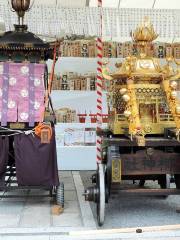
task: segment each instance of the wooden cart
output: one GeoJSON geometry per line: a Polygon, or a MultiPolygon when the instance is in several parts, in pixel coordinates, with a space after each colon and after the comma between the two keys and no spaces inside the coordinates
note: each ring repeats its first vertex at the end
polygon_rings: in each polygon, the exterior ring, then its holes
{"type": "Polygon", "coordinates": [[[107,203],[112,193],[117,193],[124,196],[127,195],[141,196],[148,195],[159,195],[164,197],[170,195],[175,195],[180,194],[180,142],[167,136],[155,137],[146,137],[146,147],[139,147],[136,141],[132,141],[125,137],[116,137],[111,135],[103,138],[103,160],[102,164],[99,164],[95,175],[93,175],[92,180],[95,185],[85,190],[85,200],[95,202],[97,206],[97,216],[99,227],[104,223],[105,211],[105,203],[107,203]],[[126,180],[139,181],[139,186],[136,188],[123,188],[121,181],[126,180]],[[144,188],[144,184],[146,180],[156,180],[160,186],[160,188],[153,189],[147,188],[149,189],[144,188]],[[170,188],[170,176],[174,176],[176,188],[170,188]]]}

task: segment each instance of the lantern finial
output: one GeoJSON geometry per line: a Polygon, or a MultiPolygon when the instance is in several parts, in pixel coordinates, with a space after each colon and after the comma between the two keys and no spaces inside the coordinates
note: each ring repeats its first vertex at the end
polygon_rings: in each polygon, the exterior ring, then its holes
{"type": "Polygon", "coordinates": [[[11,0],[11,4],[13,9],[17,14],[18,16],[18,21],[20,26],[22,23],[22,26],[24,22],[24,18],[25,12],[29,10],[30,8],[30,0],[11,0]]]}

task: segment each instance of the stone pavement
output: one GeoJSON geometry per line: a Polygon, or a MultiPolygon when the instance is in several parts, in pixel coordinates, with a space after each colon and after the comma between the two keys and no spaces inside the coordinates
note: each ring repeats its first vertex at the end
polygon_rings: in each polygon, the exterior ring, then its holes
{"type": "MultiPolygon", "coordinates": [[[[45,192],[36,190],[30,191],[24,191],[24,197],[6,199],[0,198],[0,240],[72,240],[97,239],[101,240],[110,239],[126,240],[135,239],[139,239],[175,240],[180,239],[180,214],[175,211],[179,206],[180,196],[170,196],[168,199],[164,200],[153,197],[143,198],[121,198],[114,196],[106,207],[106,217],[104,226],[100,229],[97,227],[96,216],[96,206],[85,201],[82,195],[85,187],[92,185],[90,178],[93,172],[82,172],[60,171],[60,181],[64,182],[65,186],[65,209],[63,214],[56,216],[51,214],[51,208],[54,204],[50,198],[40,197],[30,197],[31,194],[42,194],[45,192]],[[157,226],[168,225],[175,226],[175,230],[161,231],[144,231],[144,226],[157,226]],[[125,230],[122,229],[132,227],[137,228],[137,226],[142,227],[143,231],[141,234],[136,233],[135,229],[125,230]]],[[[5,194],[17,194],[17,190],[16,192],[5,194]]]]}
{"type": "MultiPolygon", "coordinates": [[[[56,216],[51,214],[51,208],[53,205],[52,199],[44,197],[31,198],[30,195],[32,194],[36,194],[40,195],[45,193],[45,191],[36,191],[38,190],[23,191],[24,197],[18,198],[14,198],[6,199],[0,198],[0,234],[13,231],[13,229],[20,232],[24,229],[24,231],[35,231],[38,229],[49,229],[50,232],[52,228],[58,228],[58,231],[65,231],[71,229],[94,228],[95,226],[92,213],[89,206],[89,212],[90,218],[84,219],[82,211],[86,208],[86,210],[88,206],[84,199],[82,195],[83,191],[84,191],[80,176],[79,176],[78,172],[73,172],[69,171],[61,172],[59,173],[60,181],[64,182],[65,188],[65,206],[64,213],[60,215],[56,216]],[[81,204],[80,207],[79,200],[81,204]]],[[[18,191],[10,193],[4,193],[7,194],[18,194],[18,191]]]]}
{"type": "MultiPolygon", "coordinates": [[[[180,214],[175,210],[180,209],[180,195],[172,195],[167,198],[155,196],[133,196],[125,197],[112,194],[109,200],[108,204],[106,204],[105,219],[104,225],[100,229],[123,228],[152,226],[175,225],[180,224],[180,214]]],[[[90,178],[93,172],[89,171],[84,172],[80,172],[81,178],[85,188],[92,185],[90,178]]],[[[146,181],[145,188],[160,188],[156,181],[146,181]]],[[[132,186],[132,181],[126,181],[121,183],[122,185],[126,185],[130,184],[131,187],[137,187],[138,185],[138,181],[132,186]]],[[[96,220],[96,206],[94,203],[90,203],[91,208],[96,220]]],[[[171,187],[175,189],[175,184],[171,182],[171,187]]]]}

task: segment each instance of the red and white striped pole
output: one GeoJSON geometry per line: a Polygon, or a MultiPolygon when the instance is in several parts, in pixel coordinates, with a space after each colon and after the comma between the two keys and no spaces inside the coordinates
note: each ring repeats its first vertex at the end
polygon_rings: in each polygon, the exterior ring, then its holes
{"type": "MultiPolygon", "coordinates": [[[[100,10],[100,34],[97,39],[97,80],[96,84],[97,92],[97,132],[101,132],[102,128],[102,60],[103,54],[102,35],[102,0],[98,0],[98,7],[100,10]]],[[[101,163],[102,161],[102,138],[101,136],[97,136],[96,144],[97,156],[97,163],[101,163]]]]}

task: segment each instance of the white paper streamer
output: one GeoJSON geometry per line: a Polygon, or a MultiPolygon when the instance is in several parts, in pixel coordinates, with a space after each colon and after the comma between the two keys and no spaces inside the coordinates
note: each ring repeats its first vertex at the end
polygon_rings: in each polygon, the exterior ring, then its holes
{"type": "MultiPolygon", "coordinates": [[[[95,36],[99,36],[100,32],[99,13],[99,9],[95,7],[89,8],[90,7],[82,8],[64,8],[56,6],[36,5],[25,15],[25,23],[27,23],[29,27],[29,31],[31,31],[37,34],[55,36],[59,36],[64,30],[66,34],[71,34],[95,36]]],[[[167,38],[176,38],[180,37],[180,10],[172,9],[142,9],[118,8],[120,9],[112,8],[103,8],[103,36],[111,38],[112,37],[129,37],[130,31],[135,29],[138,23],[141,22],[144,16],[149,16],[156,30],[160,37],[167,38]]],[[[0,4],[0,19],[4,20],[6,26],[6,30],[13,30],[13,24],[17,22],[17,17],[15,13],[11,12],[9,6],[4,2],[0,4]]]]}

